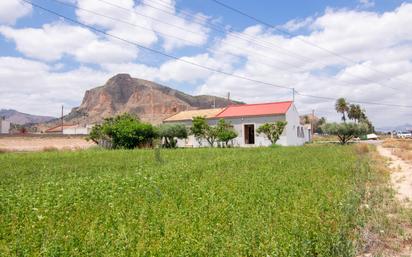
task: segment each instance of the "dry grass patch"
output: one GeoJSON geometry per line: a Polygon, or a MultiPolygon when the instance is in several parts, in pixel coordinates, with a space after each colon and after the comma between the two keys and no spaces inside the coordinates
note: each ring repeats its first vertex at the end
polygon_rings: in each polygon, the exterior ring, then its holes
{"type": "Polygon", "coordinates": [[[356,144],[355,146],[355,150],[357,153],[362,155],[368,153],[370,151],[369,147],[370,147],[369,145],[364,143],[359,143],[361,144],[356,144]]]}
{"type": "Polygon", "coordinates": [[[385,140],[385,141],[382,145],[387,148],[392,148],[393,154],[394,154],[400,158],[407,161],[412,161],[412,140],[402,139],[387,139],[389,140],[385,140]]]}
{"type": "MultiPolygon", "coordinates": [[[[403,256],[403,251],[412,241],[412,211],[401,206],[400,202],[395,199],[395,193],[390,183],[390,172],[384,159],[375,151],[373,146],[369,146],[367,156],[369,160],[369,167],[375,171],[370,173],[372,177],[368,183],[361,208],[361,212],[364,217],[365,222],[360,230],[359,250],[360,256],[403,256]]],[[[357,145],[355,148],[359,154],[359,149],[363,149],[364,146],[357,145]]]]}

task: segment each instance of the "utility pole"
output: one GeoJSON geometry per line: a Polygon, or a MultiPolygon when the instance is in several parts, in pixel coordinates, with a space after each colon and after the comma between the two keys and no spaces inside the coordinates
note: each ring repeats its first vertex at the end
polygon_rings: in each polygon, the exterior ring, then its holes
{"type": "Polygon", "coordinates": [[[227,97],[227,102],[228,102],[227,104],[229,107],[230,103],[230,92],[228,92],[227,97]]]}
{"type": "Polygon", "coordinates": [[[63,135],[64,120],[63,118],[64,112],[64,107],[62,104],[61,111],[61,131],[63,135]]]}
{"type": "Polygon", "coordinates": [[[312,109],[312,113],[311,124],[311,133],[313,137],[314,131],[313,132],[314,129],[314,124],[313,124],[315,116],[314,115],[315,111],[316,110],[312,109]]]}
{"type": "Polygon", "coordinates": [[[295,90],[296,89],[292,88],[293,102],[294,104],[295,100],[295,90]]]}

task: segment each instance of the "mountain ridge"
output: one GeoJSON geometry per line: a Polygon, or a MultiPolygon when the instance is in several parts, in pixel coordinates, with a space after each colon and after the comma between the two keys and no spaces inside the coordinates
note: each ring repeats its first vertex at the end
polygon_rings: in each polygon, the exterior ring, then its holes
{"type": "Polygon", "coordinates": [[[80,124],[91,124],[100,122],[105,118],[124,113],[130,113],[138,116],[141,120],[155,124],[161,123],[166,118],[178,112],[186,110],[203,109],[215,107],[217,108],[224,107],[230,104],[240,104],[243,102],[235,101],[229,101],[225,98],[208,95],[200,95],[194,96],[172,88],[147,80],[136,78],[132,78],[129,74],[121,73],[110,78],[105,84],[86,91],[80,106],[73,108],[71,112],[64,117],[65,123],[80,124]]]}
{"type": "Polygon", "coordinates": [[[0,117],[4,117],[9,121],[14,124],[22,125],[29,124],[42,123],[50,121],[56,118],[54,117],[48,116],[36,115],[20,112],[16,110],[12,109],[0,109],[0,117]]]}

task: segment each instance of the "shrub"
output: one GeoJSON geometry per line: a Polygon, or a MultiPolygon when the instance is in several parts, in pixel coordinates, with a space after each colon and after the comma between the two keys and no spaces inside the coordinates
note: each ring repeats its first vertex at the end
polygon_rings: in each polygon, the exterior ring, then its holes
{"type": "Polygon", "coordinates": [[[227,123],[224,119],[220,119],[217,125],[217,138],[220,143],[221,141],[223,145],[227,147],[229,142],[238,136],[237,132],[234,129],[232,124],[228,122],[227,123]]]}
{"type": "Polygon", "coordinates": [[[366,134],[369,130],[369,128],[367,124],[360,122],[362,123],[347,123],[343,122],[345,123],[326,123],[322,126],[322,130],[328,134],[335,135],[337,135],[341,144],[347,144],[352,138],[360,136],[366,134]]]}
{"type": "Polygon", "coordinates": [[[199,143],[200,146],[203,139],[204,139],[208,142],[211,147],[213,147],[215,142],[216,142],[218,136],[218,132],[217,127],[213,127],[208,124],[205,117],[199,116],[198,117],[194,117],[192,123],[192,127],[190,128],[190,132],[196,139],[199,143]]]}
{"type": "Polygon", "coordinates": [[[284,128],[286,127],[287,123],[286,121],[275,121],[277,122],[270,123],[266,123],[261,126],[257,129],[257,133],[262,134],[263,134],[270,140],[272,144],[275,144],[278,140],[283,132],[284,128]]]}
{"type": "Polygon", "coordinates": [[[113,148],[121,148],[132,149],[137,147],[150,146],[152,145],[152,141],[156,135],[154,127],[150,124],[141,122],[140,120],[128,114],[124,114],[111,118],[105,119],[103,124],[94,126],[88,138],[90,140],[102,145],[110,146],[113,148]]]}
{"type": "Polygon", "coordinates": [[[158,136],[159,136],[163,143],[163,147],[168,148],[175,148],[177,143],[177,139],[184,139],[188,137],[188,133],[186,128],[184,125],[180,124],[162,124],[158,126],[157,131],[158,136]]]}
{"type": "Polygon", "coordinates": [[[204,139],[205,133],[206,128],[208,125],[206,121],[205,117],[199,116],[195,117],[193,117],[192,125],[190,129],[190,134],[194,136],[200,145],[201,145],[202,139],[204,139]]]}

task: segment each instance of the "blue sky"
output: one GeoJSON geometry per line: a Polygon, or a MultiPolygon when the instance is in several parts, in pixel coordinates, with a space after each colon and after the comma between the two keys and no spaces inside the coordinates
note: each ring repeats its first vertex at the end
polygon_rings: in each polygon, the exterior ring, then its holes
{"type": "MultiPolygon", "coordinates": [[[[61,5],[51,0],[32,0],[33,2],[84,23],[136,43],[218,70],[241,75],[253,79],[294,88],[302,93],[326,97],[345,97],[354,101],[389,103],[403,105],[412,105],[405,95],[412,93],[410,83],[412,79],[412,34],[409,29],[412,7],[411,1],[374,1],[370,0],[336,1],[249,1],[219,0],[290,33],[285,35],[225,8],[210,0],[195,1],[147,0],[142,1],[124,0],[63,0],[76,8],[61,5]],[[311,43],[348,58],[352,63],[306,43],[311,43]],[[82,11],[78,8],[102,14],[122,21],[115,21],[82,11]]],[[[86,29],[40,10],[23,5],[17,0],[8,0],[0,2],[0,92],[6,98],[0,99],[0,108],[11,108],[35,114],[57,115],[58,106],[64,104],[68,109],[79,105],[85,90],[101,85],[109,78],[119,72],[129,73],[133,76],[155,81],[192,94],[211,94],[224,96],[229,90],[234,98],[251,103],[291,99],[290,91],[241,80],[203,70],[138,48],[86,29]]],[[[373,121],[379,126],[404,123],[412,118],[410,108],[387,108],[365,105],[367,111],[373,121]]],[[[339,119],[333,109],[333,101],[298,97],[296,103],[302,114],[313,110],[331,120],[339,119]]]]}

